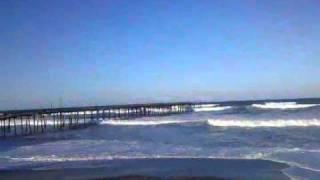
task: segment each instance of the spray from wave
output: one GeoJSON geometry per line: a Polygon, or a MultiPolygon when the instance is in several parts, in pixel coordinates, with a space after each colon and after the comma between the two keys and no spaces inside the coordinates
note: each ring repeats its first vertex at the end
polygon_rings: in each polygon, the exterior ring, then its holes
{"type": "Polygon", "coordinates": [[[208,119],[207,123],[212,126],[225,127],[247,127],[251,128],[260,127],[279,127],[277,128],[284,127],[303,127],[320,126],[320,120],[316,119],[298,119],[294,120],[292,119],[286,120],[282,119],[274,120],[257,120],[253,121],[245,120],[228,120],[212,119],[208,119]]]}
{"type": "Polygon", "coordinates": [[[298,104],[295,102],[266,102],[268,103],[260,104],[252,104],[252,107],[263,109],[283,109],[281,110],[289,109],[293,109],[308,108],[316,106],[319,106],[320,104],[298,104]]]}

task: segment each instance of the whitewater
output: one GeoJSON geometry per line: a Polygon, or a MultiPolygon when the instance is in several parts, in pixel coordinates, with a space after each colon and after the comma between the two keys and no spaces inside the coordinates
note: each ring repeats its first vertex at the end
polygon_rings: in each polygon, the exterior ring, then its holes
{"type": "Polygon", "coordinates": [[[307,108],[312,107],[319,106],[320,104],[298,104],[295,102],[266,102],[268,103],[260,104],[253,104],[252,107],[264,109],[296,109],[307,108]]]}
{"type": "MultiPolygon", "coordinates": [[[[8,140],[0,140],[0,169],[37,168],[43,169],[56,167],[56,163],[67,163],[67,166],[78,167],[87,166],[90,161],[105,161],[117,159],[170,158],[247,159],[260,159],[286,163],[291,166],[283,171],[293,179],[320,179],[320,99],[312,100],[264,101],[260,102],[254,101],[215,103],[203,105],[193,105],[192,112],[167,116],[135,118],[131,119],[99,119],[94,126],[83,129],[50,133],[26,137],[15,138],[14,141],[8,140]]],[[[52,124],[49,118],[48,125],[52,124]]],[[[89,165],[94,167],[94,162],[89,165]]]]}

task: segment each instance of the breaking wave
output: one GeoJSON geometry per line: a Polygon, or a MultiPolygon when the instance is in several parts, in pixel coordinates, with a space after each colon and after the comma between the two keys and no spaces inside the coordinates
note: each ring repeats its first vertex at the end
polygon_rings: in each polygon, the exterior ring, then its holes
{"type": "Polygon", "coordinates": [[[282,161],[282,158],[274,157],[274,155],[284,153],[301,152],[299,153],[314,152],[319,153],[319,150],[309,150],[297,148],[270,148],[263,150],[251,150],[254,152],[249,152],[245,151],[239,154],[232,155],[232,151],[228,153],[228,151],[210,155],[207,156],[203,155],[163,155],[159,154],[149,155],[137,155],[133,156],[123,155],[99,155],[77,156],[67,156],[47,155],[43,156],[39,155],[38,156],[22,157],[14,157],[6,156],[1,158],[9,159],[13,162],[70,162],[91,161],[114,160],[147,159],[164,159],[168,158],[173,159],[221,159],[230,160],[234,159],[241,160],[241,159],[245,160],[256,159],[267,160],[286,164],[292,167],[296,167],[313,171],[320,172],[320,168],[319,170],[318,167],[311,164],[307,164],[294,160],[287,159],[282,161]]]}
{"type": "Polygon", "coordinates": [[[192,106],[196,108],[200,108],[213,107],[218,106],[218,104],[197,104],[195,105],[192,106]]]}
{"type": "Polygon", "coordinates": [[[193,111],[197,112],[201,112],[214,111],[222,111],[233,108],[230,106],[213,106],[211,107],[195,107],[194,106],[193,111]]]}
{"type": "Polygon", "coordinates": [[[199,122],[203,122],[205,121],[197,120],[151,120],[153,121],[149,120],[104,120],[106,121],[102,121],[100,124],[114,125],[117,126],[140,126],[157,125],[175,124],[192,123],[199,122]]]}
{"type": "Polygon", "coordinates": [[[308,108],[316,106],[319,106],[320,104],[298,104],[295,102],[266,102],[268,103],[260,104],[252,104],[251,106],[256,108],[267,109],[293,109],[308,108]]]}
{"type": "Polygon", "coordinates": [[[291,119],[287,120],[283,119],[273,120],[253,120],[255,121],[249,120],[227,120],[213,119],[209,119],[207,122],[209,125],[221,127],[248,127],[252,128],[257,127],[303,127],[317,126],[320,126],[320,120],[316,119],[297,119],[295,120],[291,119]]]}

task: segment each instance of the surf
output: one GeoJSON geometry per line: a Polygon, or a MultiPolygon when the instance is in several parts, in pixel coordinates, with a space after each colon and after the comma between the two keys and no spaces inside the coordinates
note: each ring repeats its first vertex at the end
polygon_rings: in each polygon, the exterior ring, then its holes
{"type": "Polygon", "coordinates": [[[251,106],[255,108],[264,109],[279,109],[283,110],[290,109],[295,109],[308,108],[312,107],[319,106],[320,104],[298,104],[295,102],[267,102],[263,104],[252,104],[251,106]]]}
{"type": "Polygon", "coordinates": [[[289,119],[287,120],[283,119],[271,120],[231,120],[213,119],[209,119],[207,122],[209,125],[217,127],[242,127],[246,128],[269,127],[281,128],[282,127],[310,127],[314,126],[316,127],[320,126],[320,120],[318,119],[289,119]]]}
{"type": "Polygon", "coordinates": [[[101,121],[100,124],[118,126],[151,126],[160,125],[177,124],[193,123],[200,122],[205,122],[202,120],[103,120],[105,121],[101,121]]]}
{"type": "Polygon", "coordinates": [[[222,111],[233,108],[230,106],[220,106],[216,105],[206,106],[201,105],[203,106],[197,106],[193,107],[193,111],[196,112],[203,112],[218,111],[222,111]]]}

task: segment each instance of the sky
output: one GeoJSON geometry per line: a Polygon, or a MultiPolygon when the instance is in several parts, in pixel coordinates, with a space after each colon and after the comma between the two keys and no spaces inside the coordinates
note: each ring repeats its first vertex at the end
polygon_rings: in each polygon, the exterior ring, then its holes
{"type": "Polygon", "coordinates": [[[283,0],[279,1],[259,0],[137,0],[49,0],[1,0],[0,8],[0,109],[41,108],[45,107],[97,105],[177,101],[208,101],[285,98],[320,97],[320,22],[320,0],[283,0]]]}

